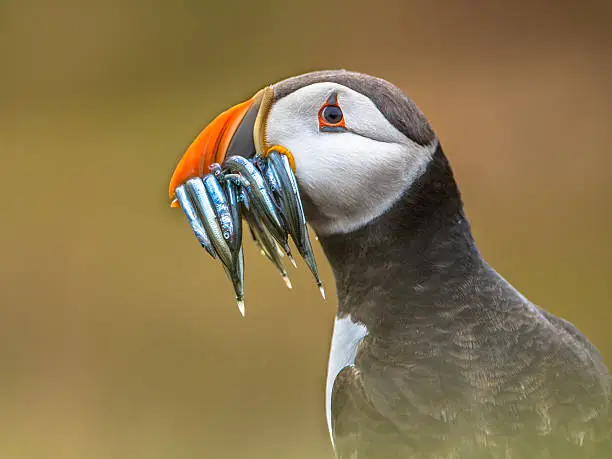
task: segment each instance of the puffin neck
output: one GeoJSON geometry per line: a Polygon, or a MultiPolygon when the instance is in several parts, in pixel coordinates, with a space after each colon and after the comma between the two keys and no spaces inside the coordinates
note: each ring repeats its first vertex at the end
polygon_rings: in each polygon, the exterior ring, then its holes
{"type": "Polygon", "coordinates": [[[369,328],[386,320],[397,321],[399,317],[425,313],[442,305],[452,307],[452,303],[441,297],[449,289],[445,285],[469,282],[482,268],[484,263],[475,245],[468,222],[464,213],[459,191],[448,162],[439,145],[426,170],[389,210],[366,225],[350,233],[322,236],[320,241],[334,272],[339,303],[338,316],[351,314],[352,318],[366,324],[369,328]]]}

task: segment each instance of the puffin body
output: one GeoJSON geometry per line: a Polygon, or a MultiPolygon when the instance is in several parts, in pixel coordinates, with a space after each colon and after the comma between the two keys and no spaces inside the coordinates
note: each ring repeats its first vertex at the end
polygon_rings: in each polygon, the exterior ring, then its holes
{"type": "MultiPolygon", "coordinates": [[[[290,152],[308,218],[333,269],[339,303],[333,331],[326,387],[327,424],[338,459],[505,459],[612,458],[609,373],[598,351],[574,326],[531,303],[484,261],[474,242],[456,183],[437,136],[417,106],[396,87],[381,79],[346,71],[323,71],[294,77],[269,87],[268,95],[256,96],[240,122],[231,123],[234,138],[250,132],[254,135],[222,142],[225,150],[205,153],[216,157],[233,154],[252,155],[238,144],[259,152],[278,145],[290,152]]],[[[190,175],[179,167],[175,184],[190,175]]]]}
{"type": "Polygon", "coordinates": [[[320,239],[334,270],[339,298],[327,384],[329,425],[337,455],[342,458],[561,458],[610,457],[609,376],[600,354],[574,326],[530,303],[483,260],[473,242],[450,171],[439,148],[426,172],[405,195],[383,215],[351,234],[326,236],[320,239]]]}

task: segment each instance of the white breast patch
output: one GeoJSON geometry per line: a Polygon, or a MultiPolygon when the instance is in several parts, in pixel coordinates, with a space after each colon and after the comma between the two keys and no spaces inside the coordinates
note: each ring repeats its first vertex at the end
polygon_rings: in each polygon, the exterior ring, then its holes
{"type": "Polygon", "coordinates": [[[336,378],[342,369],[353,364],[356,356],[358,346],[362,339],[367,335],[368,331],[365,325],[353,321],[349,315],[342,318],[336,318],[334,325],[329,361],[326,388],[326,410],[327,422],[332,444],[334,444],[331,421],[331,402],[333,386],[336,378]]]}

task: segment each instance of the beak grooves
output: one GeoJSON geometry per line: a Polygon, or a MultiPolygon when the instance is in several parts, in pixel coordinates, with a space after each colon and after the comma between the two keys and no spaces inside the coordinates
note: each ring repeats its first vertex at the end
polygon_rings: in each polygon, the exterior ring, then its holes
{"type": "Polygon", "coordinates": [[[261,103],[253,129],[253,136],[255,143],[255,151],[258,155],[262,155],[266,152],[265,141],[265,134],[267,117],[273,102],[274,93],[272,88],[268,86],[259,92],[258,95],[261,94],[261,103]]]}
{"type": "Polygon", "coordinates": [[[169,187],[169,196],[173,200],[171,207],[179,206],[174,194],[177,187],[192,177],[201,177],[208,173],[208,167],[214,163],[222,164],[226,157],[235,155],[249,157],[255,153],[262,154],[266,151],[265,144],[265,125],[268,113],[273,102],[274,94],[272,87],[267,87],[261,90],[250,99],[231,108],[216,117],[196,138],[188,148],[179,162],[172,176],[169,187]]]}

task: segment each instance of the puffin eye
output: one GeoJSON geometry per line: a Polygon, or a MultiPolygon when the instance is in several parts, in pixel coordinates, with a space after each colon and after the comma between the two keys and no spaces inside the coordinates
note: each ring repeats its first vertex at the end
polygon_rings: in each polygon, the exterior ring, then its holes
{"type": "Polygon", "coordinates": [[[319,125],[319,130],[322,132],[345,132],[346,129],[343,112],[338,103],[338,98],[336,93],[332,93],[319,111],[318,115],[319,125]]]}
{"type": "Polygon", "coordinates": [[[342,110],[337,106],[333,105],[329,105],[324,107],[322,112],[322,116],[325,122],[329,124],[338,124],[342,120],[343,116],[342,110]]]}

